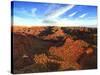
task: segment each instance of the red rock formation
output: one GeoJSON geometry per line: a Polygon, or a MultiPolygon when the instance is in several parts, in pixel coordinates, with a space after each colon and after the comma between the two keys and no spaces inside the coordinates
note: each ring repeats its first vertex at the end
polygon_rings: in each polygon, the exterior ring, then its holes
{"type": "Polygon", "coordinates": [[[87,43],[82,40],[77,40],[75,41],[71,38],[66,38],[66,40],[63,46],[57,47],[51,47],[49,50],[49,51],[51,55],[55,55],[62,58],[64,60],[61,64],[61,65],[60,69],[64,70],[65,69],[72,68],[76,69],[80,69],[80,66],[77,62],[77,61],[79,58],[81,54],[85,52],[85,48],[88,47],[88,43],[87,43]]]}
{"type": "Polygon", "coordinates": [[[32,27],[18,26],[14,26],[12,29],[13,32],[18,33],[25,34],[29,34],[35,36],[37,36],[41,31],[45,30],[46,27],[40,27],[36,26],[32,27]]]}

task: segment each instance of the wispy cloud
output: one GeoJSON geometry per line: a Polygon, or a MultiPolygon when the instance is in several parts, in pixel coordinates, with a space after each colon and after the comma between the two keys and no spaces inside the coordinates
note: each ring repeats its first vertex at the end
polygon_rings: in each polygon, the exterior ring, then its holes
{"type": "Polygon", "coordinates": [[[31,14],[33,17],[37,15],[36,14],[37,8],[32,8],[31,10],[31,14]]]}
{"type": "Polygon", "coordinates": [[[80,14],[79,18],[83,18],[89,13],[85,13],[81,15],[80,14]]]}
{"type": "Polygon", "coordinates": [[[49,14],[50,13],[52,13],[50,12],[56,9],[56,8],[60,6],[61,5],[56,4],[52,4],[52,6],[51,4],[45,12],[44,11],[45,16],[49,14]]]}
{"type": "Polygon", "coordinates": [[[19,9],[14,10],[14,13],[18,14],[15,16],[18,16],[22,17],[23,16],[28,18],[32,18],[36,16],[36,14],[37,8],[27,9],[23,8],[19,8],[19,9]]]}
{"type": "Polygon", "coordinates": [[[68,16],[71,17],[72,17],[77,14],[78,11],[74,12],[73,13],[68,16]]]}
{"type": "Polygon", "coordinates": [[[44,19],[43,20],[44,23],[48,23],[53,24],[51,23],[56,23],[56,18],[59,18],[59,16],[72,9],[75,5],[67,5],[69,6],[60,7],[59,9],[55,10],[51,11],[53,12],[48,13],[48,15],[46,14],[47,17],[44,19]]]}
{"type": "Polygon", "coordinates": [[[52,12],[48,14],[47,18],[56,18],[68,11],[72,9],[75,5],[70,5],[68,6],[62,7],[56,10],[55,10],[52,12]]]}

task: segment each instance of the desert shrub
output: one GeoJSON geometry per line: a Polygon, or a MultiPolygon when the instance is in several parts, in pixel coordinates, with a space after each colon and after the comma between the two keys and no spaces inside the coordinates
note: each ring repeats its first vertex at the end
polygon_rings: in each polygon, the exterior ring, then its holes
{"type": "Polygon", "coordinates": [[[36,55],[38,54],[34,55],[34,56],[33,60],[37,63],[42,64],[46,64],[48,60],[48,58],[44,53],[42,54],[36,55]]]}

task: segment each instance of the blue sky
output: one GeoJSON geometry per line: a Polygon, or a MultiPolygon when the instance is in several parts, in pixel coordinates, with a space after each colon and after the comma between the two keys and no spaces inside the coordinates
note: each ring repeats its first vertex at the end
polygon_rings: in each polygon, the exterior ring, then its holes
{"type": "Polygon", "coordinates": [[[74,25],[72,26],[77,25],[92,26],[96,26],[97,24],[97,7],[95,6],[78,5],[64,4],[47,3],[43,3],[29,2],[17,1],[13,1],[11,4],[11,8],[12,12],[11,17],[12,15],[14,25],[24,25],[28,26],[37,25],[64,25],[68,26],[69,25],[74,25]]]}

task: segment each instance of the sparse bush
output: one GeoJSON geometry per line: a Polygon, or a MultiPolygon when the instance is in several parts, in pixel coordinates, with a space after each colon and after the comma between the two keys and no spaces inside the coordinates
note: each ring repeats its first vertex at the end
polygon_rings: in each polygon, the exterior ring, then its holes
{"type": "Polygon", "coordinates": [[[36,63],[41,64],[46,64],[48,60],[48,58],[45,54],[41,54],[37,55],[38,54],[34,55],[34,58],[33,59],[36,63]]]}

